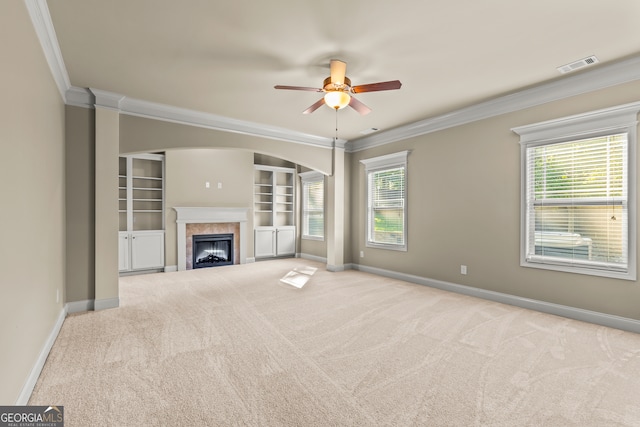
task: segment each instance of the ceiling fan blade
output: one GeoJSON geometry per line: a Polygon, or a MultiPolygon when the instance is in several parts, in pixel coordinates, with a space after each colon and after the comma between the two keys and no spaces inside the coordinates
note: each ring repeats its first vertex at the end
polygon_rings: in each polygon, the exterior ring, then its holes
{"type": "Polygon", "coordinates": [[[365,115],[371,112],[372,110],[367,106],[363,103],[356,99],[355,97],[351,96],[350,103],[349,101],[349,106],[355,110],[361,115],[365,115]]]}
{"type": "Polygon", "coordinates": [[[309,87],[291,86],[281,85],[277,85],[273,87],[276,89],[295,90],[305,91],[322,92],[323,92],[323,89],[309,87]]]}
{"type": "Polygon", "coordinates": [[[352,93],[357,93],[391,90],[399,89],[402,85],[399,80],[392,80],[394,81],[381,82],[356,86],[352,87],[352,93]]]}
{"type": "Polygon", "coordinates": [[[340,84],[340,85],[344,84],[344,81],[346,73],[346,63],[342,61],[334,59],[330,61],[330,69],[331,83],[336,84],[340,84]]]}
{"type": "Polygon", "coordinates": [[[325,104],[325,102],[324,98],[321,98],[321,99],[308,108],[304,111],[303,110],[303,114],[310,114],[312,113],[323,105],[325,104]]]}

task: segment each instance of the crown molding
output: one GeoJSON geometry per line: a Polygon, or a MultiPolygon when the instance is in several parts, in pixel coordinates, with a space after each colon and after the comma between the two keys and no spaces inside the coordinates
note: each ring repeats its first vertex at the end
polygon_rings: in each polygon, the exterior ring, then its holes
{"type": "Polygon", "coordinates": [[[361,159],[360,162],[365,165],[366,170],[372,170],[381,168],[385,168],[393,166],[402,165],[406,165],[408,156],[411,151],[408,150],[367,159],[361,159]]]}
{"type": "Polygon", "coordinates": [[[355,152],[434,132],[516,111],[583,94],[640,79],[640,56],[616,63],[602,66],[531,88],[459,109],[448,113],[436,116],[368,136],[352,140],[348,143],[348,152],[355,152]]]}
{"type": "MultiPolygon", "coordinates": [[[[34,28],[55,81],[62,98],[66,105],[88,108],[100,107],[118,110],[122,113],[137,116],[230,132],[243,134],[277,140],[330,148],[334,148],[334,139],[293,131],[287,129],[228,118],[211,114],[130,98],[117,94],[97,89],[88,89],[72,86],[64,62],[49,11],[46,0],[24,0],[34,28]]],[[[336,140],[335,147],[345,148],[347,140],[336,140]]]]}
{"type": "Polygon", "coordinates": [[[634,128],[638,125],[637,117],[640,110],[640,101],[622,105],[547,121],[513,128],[511,130],[520,136],[520,143],[524,145],[535,143],[546,143],[569,138],[586,137],[591,134],[618,129],[634,128]]]}
{"type": "Polygon", "coordinates": [[[107,95],[107,91],[99,91],[106,99],[118,97],[118,107],[106,107],[116,102],[112,99],[104,105],[94,97],[95,90],[72,87],[58,43],[46,0],[24,0],[37,35],[54,78],[65,104],[92,109],[96,105],[106,108],[117,108],[121,113],[211,129],[328,148],[339,148],[349,152],[355,152],[450,128],[578,95],[640,79],[640,56],[608,65],[603,65],[544,84],[405,125],[349,141],[318,136],[266,125],[233,119],[221,116],[115,95],[107,95]]]}
{"type": "Polygon", "coordinates": [[[306,181],[317,181],[323,179],[325,175],[321,172],[314,170],[310,170],[312,171],[300,172],[299,171],[298,175],[303,182],[306,181]]]}
{"type": "Polygon", "coordinates": [[[210,129],[266,138],[328,148],[332,148],[333,139],[294,131],[283,128],[234,119],[213,114],[131,98],[125,97],[120,104],[120,111],[124,114],[160,120],[210,129]]]}
{"type": "Polygon", "coordinates": [[[94,95],[89,89],[72,86],[66,91],[65,97],[66,99],[66,104],[68,105],[91,109],[95,107],[96,100],[94,95]]]}
{"type": "Polygon", "coordinates": [[[63,100],[66,104],[65,96],[67,91],[71,86],[69,78],[59,46],[47,4],[45,0],[24,0],[34,28],[42,48],[53,77],[63,100]]]}
{"type": "MultiPolygon", "coordinates": [[[[242,134],[327,148],[333,148],[333,138],[329,138],[291,131],[287,129],[248,122],[216,115],[128,97],[118,94],[93,88],[88,89],[71,86],[66,92],[67,104],[85,108],[93,108],[97,106],[105,108],[117,109],[120,113],[128,115],[217,130],[242,134]]],[[[345,149],[347,141],[343,139],[336,139],[336,147],[345,149]]]]}
{"type": "Polygon", "coordinates": [[[125,98],[125,95],[117,94],[112,92],[91,88],[90,90],[95,97],[95,107],[98,108],[98,107],[117,111],[121,111],[121,104],[125,98]]]}

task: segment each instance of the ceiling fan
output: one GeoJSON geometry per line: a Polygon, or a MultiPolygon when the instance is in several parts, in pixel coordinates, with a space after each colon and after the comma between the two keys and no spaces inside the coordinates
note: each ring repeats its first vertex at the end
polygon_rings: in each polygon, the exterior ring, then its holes
{"type": "Polygon", "coordinates": [[[346,75],[346,63],[336,59],[330,61],[330,76],[325,79],[321,88],[279,85],[274,86],[275,89],[295,90],[321,92],[325,93],[324,97],[305,110],[302,114],[310,114],[324,104],[336,110],[344,108],[348,105],[362,115],[365,115],[371,112],[370,108],[351,95],[354,94],[368,92],[400,89],[402,83],[398,80],[359,85],[355,86],[351,86],[351,81],[346,75]]]}

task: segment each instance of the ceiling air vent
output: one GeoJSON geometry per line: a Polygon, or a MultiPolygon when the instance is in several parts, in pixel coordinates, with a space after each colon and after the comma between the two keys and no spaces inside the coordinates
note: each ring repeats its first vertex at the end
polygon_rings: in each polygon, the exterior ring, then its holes
{"type": "Polygon", "coordinates": [[[579,70],[579,69],[593,65],[599,62],[596,56],[589,56],[589,57],[567,64],[557,68],[560,73],[564,74],[579,70]]]}

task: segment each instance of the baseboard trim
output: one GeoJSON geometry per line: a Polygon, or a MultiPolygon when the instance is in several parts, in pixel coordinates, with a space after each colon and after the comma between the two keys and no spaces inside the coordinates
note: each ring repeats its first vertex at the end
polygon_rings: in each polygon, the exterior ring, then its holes
{"type": "Polygon", "coordinates": [[[94,310],[95,300],[84,300],[80,301],[76,301],[67,303],[65,307],[67,314],[72,314],[82,312],[90,311],[94,310]]]}
{"type": "Polygon", "coordinates": [[[119,307],[119,297],[114,297],[116,298],[110,298],[98,300],[95,300],[94,305],[94,309],[95,311],[107,309],[115,308],[119,307]]]}
{"type": "Polygon", "coordinates": [[[298,255],[297,253],[297,257],[321,263],[327,263],[327,258],[325,257],[321,257],[313,255],[303,253],[299,253],[298,255]]]}
{"type": "Polygon", "coordinates": [[[177,265],[173,265],[169,266],[165,266],[164,271],[165,272],[177,272],[178,270],[178,269],[177,265]]]}
{"type": "Polygon", "coordinates": [[[247,265],[249,263],[254,263],[256,262],[256,258],[254,257],[250,257],[246,258],[246,260],[247,265]]]}
{"type": "Polygon", "coordinates": [[[52,330],[47,338],[35,364],[28,377],[15,404],[17,406],[23,406],[27,405],[39,377],[54,343],[60,331],[66,317],[67,313],[65,305],[61,310],[52,330]]]}
{"type": "Polygon", "coordinates": [[[640,334],[640,321],[632,319],[573,307],[526,298],[472,287],[393,271],[356,264],[352,264],[353,269],[395,279],[401,280],[461,294],[533,310],[568,318],[623,330],[640,334]]]}

